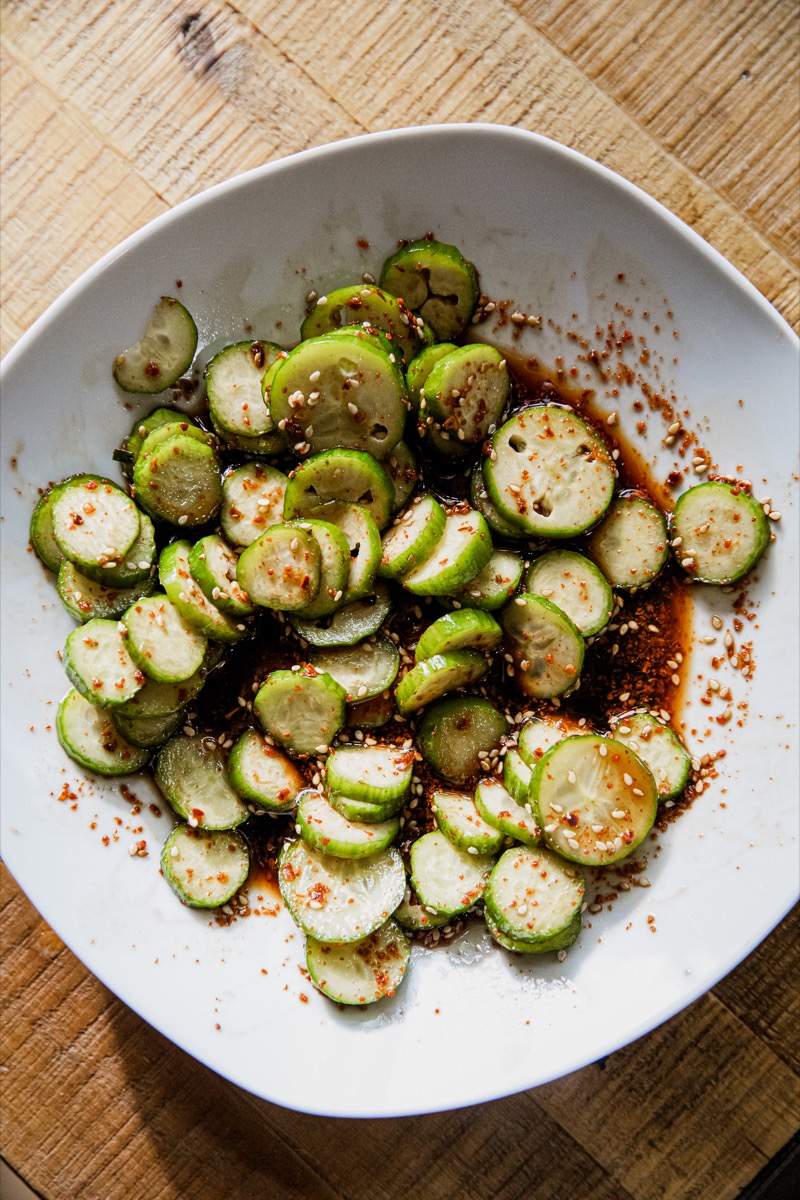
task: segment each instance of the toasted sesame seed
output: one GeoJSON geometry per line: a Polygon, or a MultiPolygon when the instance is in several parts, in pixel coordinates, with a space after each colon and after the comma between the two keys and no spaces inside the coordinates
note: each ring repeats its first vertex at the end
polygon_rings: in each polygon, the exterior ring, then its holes
{"type": "Polygon", "coordinates": [[[467,846],[467,851],[470,855],[477,856],[479,852],[475,846],[467,846]]]}
{"type": "Polygon", "coordinates": [[[633,783],[633,779],[631,775],[627,773],[623,774],[624,783],[630,787],[633,783]]]}
{"type": "Polygon", "coordinates": [[[781,520],[782,516],[781,512],[775,510],[771,510],[768,514],[769,519],[773,521],[773,522],[777,522],[781,520]]]}

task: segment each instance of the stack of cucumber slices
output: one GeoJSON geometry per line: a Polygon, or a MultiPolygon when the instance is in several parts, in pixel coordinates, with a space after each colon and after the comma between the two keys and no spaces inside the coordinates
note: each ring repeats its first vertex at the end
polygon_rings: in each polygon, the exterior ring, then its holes
{"type": "MultiPolygon", "coordinates": [[[[500,947],[520,954],[562,953],[579,935],[589,872],[618,863],[643,843],[662,803],[679,797],[691,779],[691,758],[674,730],[645,706],[607,715],[605,728],[592,728],[560,706],[579,688],[584,662],[628,591],[653,586],[666,568],[706,583],[730,585],[752,569],[770,539],[764,514],[745,486],[716,478],[688,490],[668,518],[645,493],[620,486],[616,455],[585,415],[552,400],[518,407],[505,355],[473,337],[479,287],[476,269],[456,247],[428,238],[402,245],[385,263],[380,278],[312,295],[294,348],[250,337],[221,347],[205,362],[206,411],[188,416],[177,388],[136,422],[115,457],[125,482],[79,473],[46,490],[32,513],[31,541],[76,624],[61,654],[71,688],[58,708],[57,735],[68,756],[100,776],[122,776],[148,767],[177,820],[161,851],[162,874],[184,904],[214,910],[246,886],[254,844],[269,826],[280,843],[276,874],[285,905],[305,934],[308,972],[318,989],[339,1003],[362,1005],[394,994],[408,966],[412,941],[476,913],[500,947]],[[286,665],[252,674],[225,726],[204,719],[202,690],[220,691],[230,658],[242,663],[279,643],[286,665]]],[[[139,342],[115,358],[112,376],[125,393],[162,396],[193,368],[198,340],[194,319],[176,298],[161,297],[139,342]]]]}

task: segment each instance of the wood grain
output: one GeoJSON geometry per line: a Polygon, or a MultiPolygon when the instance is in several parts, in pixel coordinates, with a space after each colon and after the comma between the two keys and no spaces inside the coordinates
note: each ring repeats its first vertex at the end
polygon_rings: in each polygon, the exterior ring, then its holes
{"type": "MultiPolygon", "coordinates": [[[[128,233],[181,199],[242,170],[295,150],[360,133],[407,124],[485,120],[513,124],[551,136],[612,167],[662,201],[732,260],[793,323],[798,324],[798,10],[792,0],[353,0],[179,0],[4,0],[2,32],[2,213],[0,342],[4,351],[81,271],[128,233]]],[[[461,1112],[385,1121],[333,1121],[289,1112],[249,1096],[206,1070],[143,1023],[77,963],[2,870],[2,1090],[4,1154],[46,1200],[207,1199],[239,1194],[282,1200],[395,1200],[409,1193],[436,1200],[673,1200],[735,1198],[796,1131],[800,1066],[797,911],[712,992],[661,1028],[604,1061],[537,1090],[461,1112]]]]}

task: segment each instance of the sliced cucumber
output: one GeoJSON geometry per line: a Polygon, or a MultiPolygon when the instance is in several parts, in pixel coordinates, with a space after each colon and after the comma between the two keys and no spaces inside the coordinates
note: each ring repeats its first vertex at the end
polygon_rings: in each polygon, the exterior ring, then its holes
{"type": "Polygon", "coordinates": [[[503,765],[503,783],[510,796],[522,806],[527,802],[531,775],[531,768],[525,761],[517,749],[511,748],[506,753],[503,765]]]}
{"type": "Polygon", "coordinates": [[[115,728],[108,710],[100,709],[73,689],[68,692],[59,706],[56,719],[56,729],[58,740],[67,755],[80,765],[102,776],[119,776],[136,772],[145,766],[149,758],[149,751],[134,746],[126,741],[115,728]]]}
{"type": "Polygon", "coordinates": [[[100,707],[119,706],[129,700],[144,684],[145,676],[129,653],[125,639],[116,621],[95,618],[72,630],[65,642],[62,658],[65,671],[72,684],[84,697],[100,707]]]}
{"type": "Polygon", "coordinates": [[[485,613],[475,610],[461,610],[451,613],[445,614],[427,627],[420,637],[415,652],[415,658],[417,662],[437,654],[469,647],[484,651],[494,650],[502,639],[502,629],[492,617],[485,613]]]}
{"type": "Polygon", "coordinates": [[[306,843],[323,853],[334,857],[347,859],[364,858],[383,851],[391,845],[399,830],[399,821],[395,819],[369,824],[351,821],[346,818],[331,805],[322,793],[312,790],[305,790],[298,801],[297,820],[300,834],[306,843]]]}
{"type": "Polygon", "coordinates": [[[213,640],[229,643],[241,640],[247,633],[247,626],[241,621],[236,621],[224,613],[206,597],[191,575],[189,560],[192,544],[187,540],[178,540],[165,547],[159,558],[159,578],[166,594],[184,618],[200,633],[213,640]]]}
{"type": "Polygon", "coordinates": [[[560,858],[547,850],[527,847],[515,847],[505,852],[494,866],[485,891],[486,908],[502,933],[509,937],[529,942],[542,942],[564,933],[581,911],[585,888],[583,878],[560,858]]]}
{"type": "Polygon", "coordinates": [[[171,422],[160,423],[150,430],[142,443],[134,464],[140,460],[149,459],[164,442],[177,435],[184,435],[206,445],[215,450],[219,447],[215,434],[203,429],[194,420],[183,414],[179,419],[171,422]]]}
{"type": "Polygon", "coordinates": [[[352,798],[342,793],[331,790],[328,794],[328,800],[334,809],[349,821],[371,824],[379,824],[391,819],[397,815],[404,807],[406,796],[404,795],[385,803],[375,803],[361,799],[352,798]]]}
{"type": "Polygon", "coordinates": [[[255,696],[254,710],[265,731],[291,753],[304,754],[325,753],[337,732],[344,726],[346,697],[345,689],[327,674],[317,672],[311,665],[300,671],[280,670],[271,672],[255,696]]]}
{"type": "Polygon", "coordinates": [[[110,709],[112,721],[118,732],[130,745],[144,749],[151,749],[161,745],[176,733],[186,719],[181,709],[165,716],[149,717],[130,717],[120,709],[110,709]]]}
{"type": "Polygon", "coordinates": [[[261,606],[281,611],[305,610],[319,592],[321,577],[321,558],[319,544],[310,531],[296,526],[274,524],[244,549],[237,563],[237,581],[252,602],[261,606]]]}
{"type": "Polygon", "coordinates": [[[769,543],[769,523],[761,506],[744,487],[717,481],[708,481],[690,489],[678,498],[671,520],[672,547],[676,558],[688,575],[700,582],[722,585],[732,584],[742,578],[753,569],[769,543]]]}
{"type": "Polygon", "coordinates": [[[148,455],[140,454],[134,467],[133,481],[136,499],[153,518],[181,527],[193,527],[206,524],[216,515],[222,501],[222,489],[219,459],[214,448],[185,432],[175,434],[163,441],[148,455]]]}
{"type": "Polygon", "coordinates": [[[319,549],[320,581],[316,595],[304,607],[303,614],[306,619],[315,619],[329,615],[342,606],[349,578],[350,566],[350,549],[346,538],[339,528],[329,522],[317,519],[307,518],[290,522],[283,528],[304,530],[315,540],[319,549]]]}
{"type": "Polygon", "coordinates": [[[651,771],[629,747],[616,740],[595,735],[578,735],[566,738],[546,753],[533,770],[530,792],[534,813],[549,847],[571,861],[592,866],[601,866],[623,859],[639,846],[651,829],[656,817],[658,800],[657,787],[651,771]]]}
{"type": "Polygon", "coordinates": [[[574,730],[567,730],[564,718],[555,719],[544,717],[533,717],[521,727],[518,737],[518,749],[521,756],[529,767],[533,767],[544,754],[571,732],[578,732],[574,730]]]}
{"type": "Polygon", "coordinates": [[[115,589],[96,582],[81,573],[69,560],[63,559],[58,570],[57,591],[67,610],[82,623],[95,618],[118,619],[134,601],[151,594],[155,586],[155,579],[149,578],[131,588],[115,589]]]}
{"type": "Polygon", "coordinates": [[[390,578],[400,578],[425,560],[438,544],[444,533],[446,524],[446,512],[432,495],[424,495],[401,515],[384,536],[379,571],[381,575],[390,578]]]}
{"type": "Polygon", "coordinates": [[[390,919],[369,936],[349,945],[330,945],[309,936],[306,945],[306,966],[314,985],[324,994],[339,1004],[363,1006],[394,995],[403,979],[411,951],[410,944],[398,926],[390,919]]]}
{"type": "Polygon", "coordinates": [[[492,502],[486,489],[481,464],[477,463],[474,468],[470,477],[470,502],[472,506],[483,514],[492,532],[503,538],[515,540],[523,536],[523,531],[517,526],[502,516],[492,502]]]}
{"type": "Polygon", "coordinates": [[[391,600],[389,592],[385,585],[378,583],[372,596],[366,597],[342,608],[326,621],[311,621],[292,613],[290,620],[293,627],[300,636],[312,645],[318,647],[350,646],[375,634],[381,627],[391,608],[391,600]]]}
{"type": "Polygon", "coordinates": [[[226,903],[245,885],[249,872],[249,853],[244,837],[234,830],[218,831],[193,829],[181,823],[173,829],[165,841],[161,855],[161,868],[165,878],[172,889],[185,904],[203,909],[216,908],[226,903]]]}
{"type": "Polygon", "coordinates": [[[496,859],[490,855],[473,854],[457,847],[440,830],[423,835],[412,844],[410,852],[410,870],[412,886],[422,904],[436,913],[450,917],[466,911],[482,899],[487,880],[496,859]]]}
{"type": "Polygon", "coordinates": [[[148,435],[156,429],[164,425],[191,421],[192,419],[178,409],[161,406],[155,409],[145,418],[135,420],[130,432],[124,443],[124,447],[132,458],[132,464],[138,456],[148,435]]]}
{"type": "Polygon", "coordinates": [[[216,746],[205,745],[208,740],[179,733],[167,742],[159,752],[155,766],[155,780],[163,795],[178,815],[195,827],[210,830],[229,830],[241,824],[250,814],[228,782],[223,759],[216,746]]]}
{"type": "Polygon", "coordinates": [[[262,381],[266,371],[283,351],[281,347],[266,341],[243,341],[225,347],[210,360],[205,369],[206,385],[211,421],[221,433],[242,436],[258,436],[273,432],[274,428],[269,409],[262,396],[262,381]]]}
{"type": "Polygon", "coordinates": [[[505,718],[490,701],[482,697],[467,696],[446,698],[438,701],[426,710],[421,721],[417,737],[417,743],[423,758],[439,776],[453,783],[464,785],[487,770],[490,752],[497,748],[509,728],[505,718]]]}
{"type": "MultiPolygon", "coordinates": [[[[52,503],[63,489],[73,483],[74,479],[68,479],[55,485],[41,495],[35,506],[30,523],[30,539],[34,550],[45,566],[56,573],[64,559],[64,554],[54,537],[52,521],[52,503]]],[[[89,479],[95,477],[84,476],[79,478],[89,479]]]]}
{"type": "Polygon", "coordinates": [[[392,449],[390,453],[384,461],[385,468],[394,486],[394,501],[392,507],[395,512],[403,507],[410,498],[416,486],[420,479],[420,475],[415,458],[405,441],[401,439],[392,449]]]}
{"type": "Polygon", "coordinates": [[[163,683],[147,678],[141,689],[114,713],[131,720],[140,720],[165,718],[178,712],[199,694],[205,683],[207,676],[207,670],[205,666],[189,679],[178,683],[163,683]]]}
{"type": "Polygon", "coordinates": [[[588,548],[610,584],[615,587],[629,589],[645,586],[658,576],[667,560],[669,543],[666,522],[662,513],[648,498],[637,492],[623,492],[615,498],[601,523],[591,534],[588,540],[588,548]]]}
{"type": "Polygon", "coordinates": [[[312,653],[311,660],[317,670],[327,673],[345,689],[348,702],[361,701],[380,695],[394,683],[399,667],[399,652],[394,643],[385,636],[379,636],[354,646],[319,649],[312,653]]]}
{"type": "Polygon", "coordinates": [[[491,855],[500,851],[504,841],[504,835],[493,826],[485,821],[477,809],[472,794],[467,792],[438,790],[434,793],[432,799],[432,806],[437,826],[453,844],[463,850],[477,849],[481,854],[491,855]]]}
{"type": "Polygon", "coordinates": [[[492,555],[492,545],[490,532],[483,516],[475,510],[462,506],[447,514],[444,532],[423,561],[404,576],[401,583],[415,595],[448,595],[473,578],[485,567],[492,555]]]}
{"type": "Polygon", "coordinates": [[[383,528],[390,518],[394,497],[393,485],[386,471],[370,454],[350,449],[338,448],[315,455],[299,465],[292,475],[286,489],[283,514],[286,519],[312,516],[324,504],[335,501],[344,501],[363,505],[370,513],[379,529],[383,528]]]}
{"type": "Polygon", "coordinates": [[[340,501],[333,501],[316,510],[316,516],[340,529],[349,546],[349,568],[347,582],[341,604],[345,605],[369,595],[372,591],[382,552],[380,533],[369,511],[361,505],[340,501]]]}
{"type": "Polygon", "coordinates": [[[328,339],[321,337],[301,342],[280,365],[272,381],[269,404],[272,421],[285,435],[297,454],[317,453],[336,447],[345,447],[371,454],[377,459],[384,459],[402,437],[407,413],[407,395],[402,373],[381,349],[362,339],[328,339]]]}
{"type": "Polygon", "coordinates": [[[305,340],[348,326],[368,325],[384,332],[406,363],[410,362],[423,347],[435,339],[421,318],[415,316],[401,300],[377,287],[361,284],[333,290],[318,300],[315,308],[302,324],[301,337],[305,340]]]}
{"type": "Polygon", "coordinates": [[[544,598],[525,593],[517,597],[503,610],[502,623],[509,641],[509,647],[518,667],[517,679],[523,691],[532,697],[546,699],[561,695],[575,685],[579,678],[584,656],[585,643],[578,630],[568,616],[554,604],[544,598]]]}
{"type": "Polygon", "coordinates": [[[56,489],[49,506],[53,537],[62,554],[84,573],[93,573],[120,565],[139,537],[140,521],[138,509],[124,491],[111,481],[99,476],[83,475],[62,484],[56,489]]]}
{"type": "Polygon", "coordinates": [[[563,929],[560,933],[534,940],[510,937],[500,929],[487,906],[484,911],[484,917],[488,929],[494,941],[505,949],[519,954],[539,954],[556,952],[568,948],[579,936],[582,926],[581,914],[577,913],[570,924],[563,929]]]}
{"type": "Polygon", "coordinates": [[[510,384],[506,362],[500,351],[483,343],[458,347],[440,358],[428,375],[420,394],[425,400],[427,413],[433,416],[440,430],[447,432],[458,440],[470,444],[482,443],[497,424],[510,395],[510,384]]]}
{"type": "Polygon", "coordinates": [[[113,375],[118,385],[127,392],[143,394],[154,394],[162,392],[175,383],[191,366],[197,346],[197,328],[188,310],[174,297],[161,297],[151,314],[142,339],[113,360],[113,375]]]}
{"type": "Polygon", "coordinates": [[[460,606],[487,611],[493,611],[504,606],[514,594],[519,584],[523,569],[523,562],[519,554],[507,550],[495,549],[485,567],[474,577],[455,591],[452,600],[460,606]]]}
{"type": "Polygon", "coordinates": [[[274,812],[287,812],[293,809],[298,795],[304,785],[303,777],[287,755],[272,745],[256,730],[248,729],[238,738],[230,752],[227,765],[227,772],[230,785],[242,800],[274,812]]]}
{"type": "Polygon", "coordinates": [[[136,601],[127,609],[122,618],[128,651],[136,664],[151,678],[166,682],[180,682],[191,677],[204,663],[208,640],[186,620],[165,594],[156,594],[136,601]]]}
{"type": "Polygon", "coordinates": [[[261,463],[248,463],[229,472],[223,477],[220,522],[225,536],[233,545],[248,546],[271,526],[279,522],[283,515],[285,490],[288,483],[287,477],[274,467],[261,463]]]}
{"type": "Polygon", "coordinates": [[[430,373],[441,358],[458,348],[455,344],[448,341],[426,347],[408,364],[406,371],[406,380],[410,402],[418,412],[420,424],[424,426],[426,417],[423,391],[425,383],[430,373]]]}
{"type": "Polygon", "coordinates": [[[147,514],[140,510],[139,514],[140,530],[139,535],[121,563],[107,562],[100,567],[84,567],[82,573],[104,586],[121,590],[135,587],[144,582],[155,584],[156,570],[156,538],[153,522],[147,514]]]}
{"type": "Polygon", "coordinates": [[[476,269],[455,246],[424,237],[401,248],[385,262],[381,272],[380,283],[391,293],[399,296],[430,325],[438,341],[448,341],[460,336],[467,327],[479,295],[478,279],[476,269]]]}
{"type": "MultiPolygon", "coordinates": [[[[555,549],[540,556],[532,563],[525,577],[524,590],[531,594],[542,596],[556,604],[573,622],[580,633],[585,637],[597,635],[610,620],[614,607],[613,594],[605,576],[588,558],[574,551],[555,549]]],[[[606,517],[604,524],[612,518],[606,517]]]]}
{"type": "Polygon", "coordinates": [[[514,840],[527,845],[537,845],[541,839],[541,832],[532,814],[530,802],[519,803],[511,796],[501,782],[494,777],[481,780],[475,791],[475,803],[479,813],[486,822],[514,840]]]}
{"type": "Polygon", "coordinates": [[[680,794],[687,786],[691,770],[691,758],[672,728],[646,712],[624,714],[614,718],[610,721],[611,735],[635,752],[651,771],[655,779],[660,802],[671,799],[680,794]]]}
{"type": "Polygon", "coordinates": [[[399,682],[396,692],[397,705],[402,715],[406,715],[427,705],[448,692],[476,683],[488,671],[488,664],[484,656],[477,651],[468,649],[434,656],[417,664],[399,682]]]}
{"type": "Polygon", "coordinates": [[[278,883],[283,900],[296,923],[310,936],[328,943],[343,944],[359,941],[383,925],[402,900],[406,884],[405,872],[399,853],[392,848],[362,860],[346,860],[323,854],[301,841],[284,843],[278,861],[278,883]]]}
{"type": "Polygon", "coordinates": [[[616,469],[610,452],[598,434],[569,409],[553,404],[544,404],[524,409],[502,425],[493,437],[491,456],[484,461],[483,473],[489,497],[501,515],[530,535],[566,538],[583,532],[599,521],[611,502],[616,478],[616,469]]]}
{"type": "Polygon", "coordinates": [[[189,564],[191,575],[206,596],[218,609],[234,618],[241,618],[252,615],[255,610],[248,597],[239,584],[237,577],[238,557],[218,534],[212,534],[200,539],[192,548],[189,554],[189,564]]]}
{"type": "Polygon", "coordinates": [[[353,799],[380,805],[386,805],[405,796],[410,786],[414,760],[414,749],[400,749],[390,746],[366,746],[356,745],[339,747],[331,753],[327,761],[327,782],[330,789],[353,799]]]}

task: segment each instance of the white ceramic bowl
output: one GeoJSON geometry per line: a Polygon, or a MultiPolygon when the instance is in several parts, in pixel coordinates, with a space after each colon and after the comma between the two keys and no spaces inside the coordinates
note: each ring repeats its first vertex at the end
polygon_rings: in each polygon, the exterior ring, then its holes
{"type": "MultiPolygon", "coordinates": [[[[756,290],[688,228],[636,188],[577,154],[530,133],[476,124],[400,131],[354,139],[265,166],[210,190],[156,220],[104,258],[57,301],[9,354],[3,372],[2,711],[2,831],[4,860],[46,920],[97,976],[145,1019],[207,1065],[258,1095],[300,1110],[336,1115],[398,1115],[470,1104],[533,1086],[580,1067],[640,1036],[695,999],[742,959],[776,924],[797,896],[797,515],[793,474],[798,438],[797,339],[756,290]],[[72,624],[26,541],[37,486],[79,470],[114,473],[110,452],[132,422],[110,383],[111,357],[136,338],[155,298],[183,281],[181,296],[197,320],[201,345],[213,349],[241,335],[245,323],[278,340],[295,339],[305,295],[376,272],[398,239],[430,231],[460,246],[479,266],[484,291],[553,320],[530,343],[546,363],[563,354],[568,370],[578,349],[553,327],[590,331],[629,305],[645,329],[653,356],[723,470],[744,473],[784,514],[779,536],[749,592],[757,617],[747,631],[758,667],[750,684],[734,681],[734,699],[749,706],[709,741],[728,750],[718,781],[661,840],[664,848],[648,869],[651,889],[632,891],[587,929],[565,960],[521,961],[472,934],[447,951],[416,951],[407,982],[394,1001],[371,1010],[342,1012],[314,992],[299,972],[303,940],[285,913],[238,921],[226,930],[179,904],[159,877],[157,852],[169,822],[144,810],[135,820],[117,785],[85,779],[61,753],[50,726],[66,683],[56,654],[72,624]],[[148,859],[130,858],[127,847],[143,836],[152,850],[148,859]],[[78,800],[56,801],[66,783],[78,800]]],[[[647,451],[662,478],[672,464],[660,418],[651,416],[647,451]]],[[[696,630],[706,634],[713,608],[726,615],[731,597],[698,588],[696,630]]],[[[697,688],[690,695],[688,724],[707,727],[697,688]]],[[[695,651],[689,674],[708,673],[706,648],[695,651]]],[[[630,420],[633,394],[624,391],[616,406],[630,420]]],[[[148,782],[134,781],[141,800],[156,799],[148,782]]]]}

